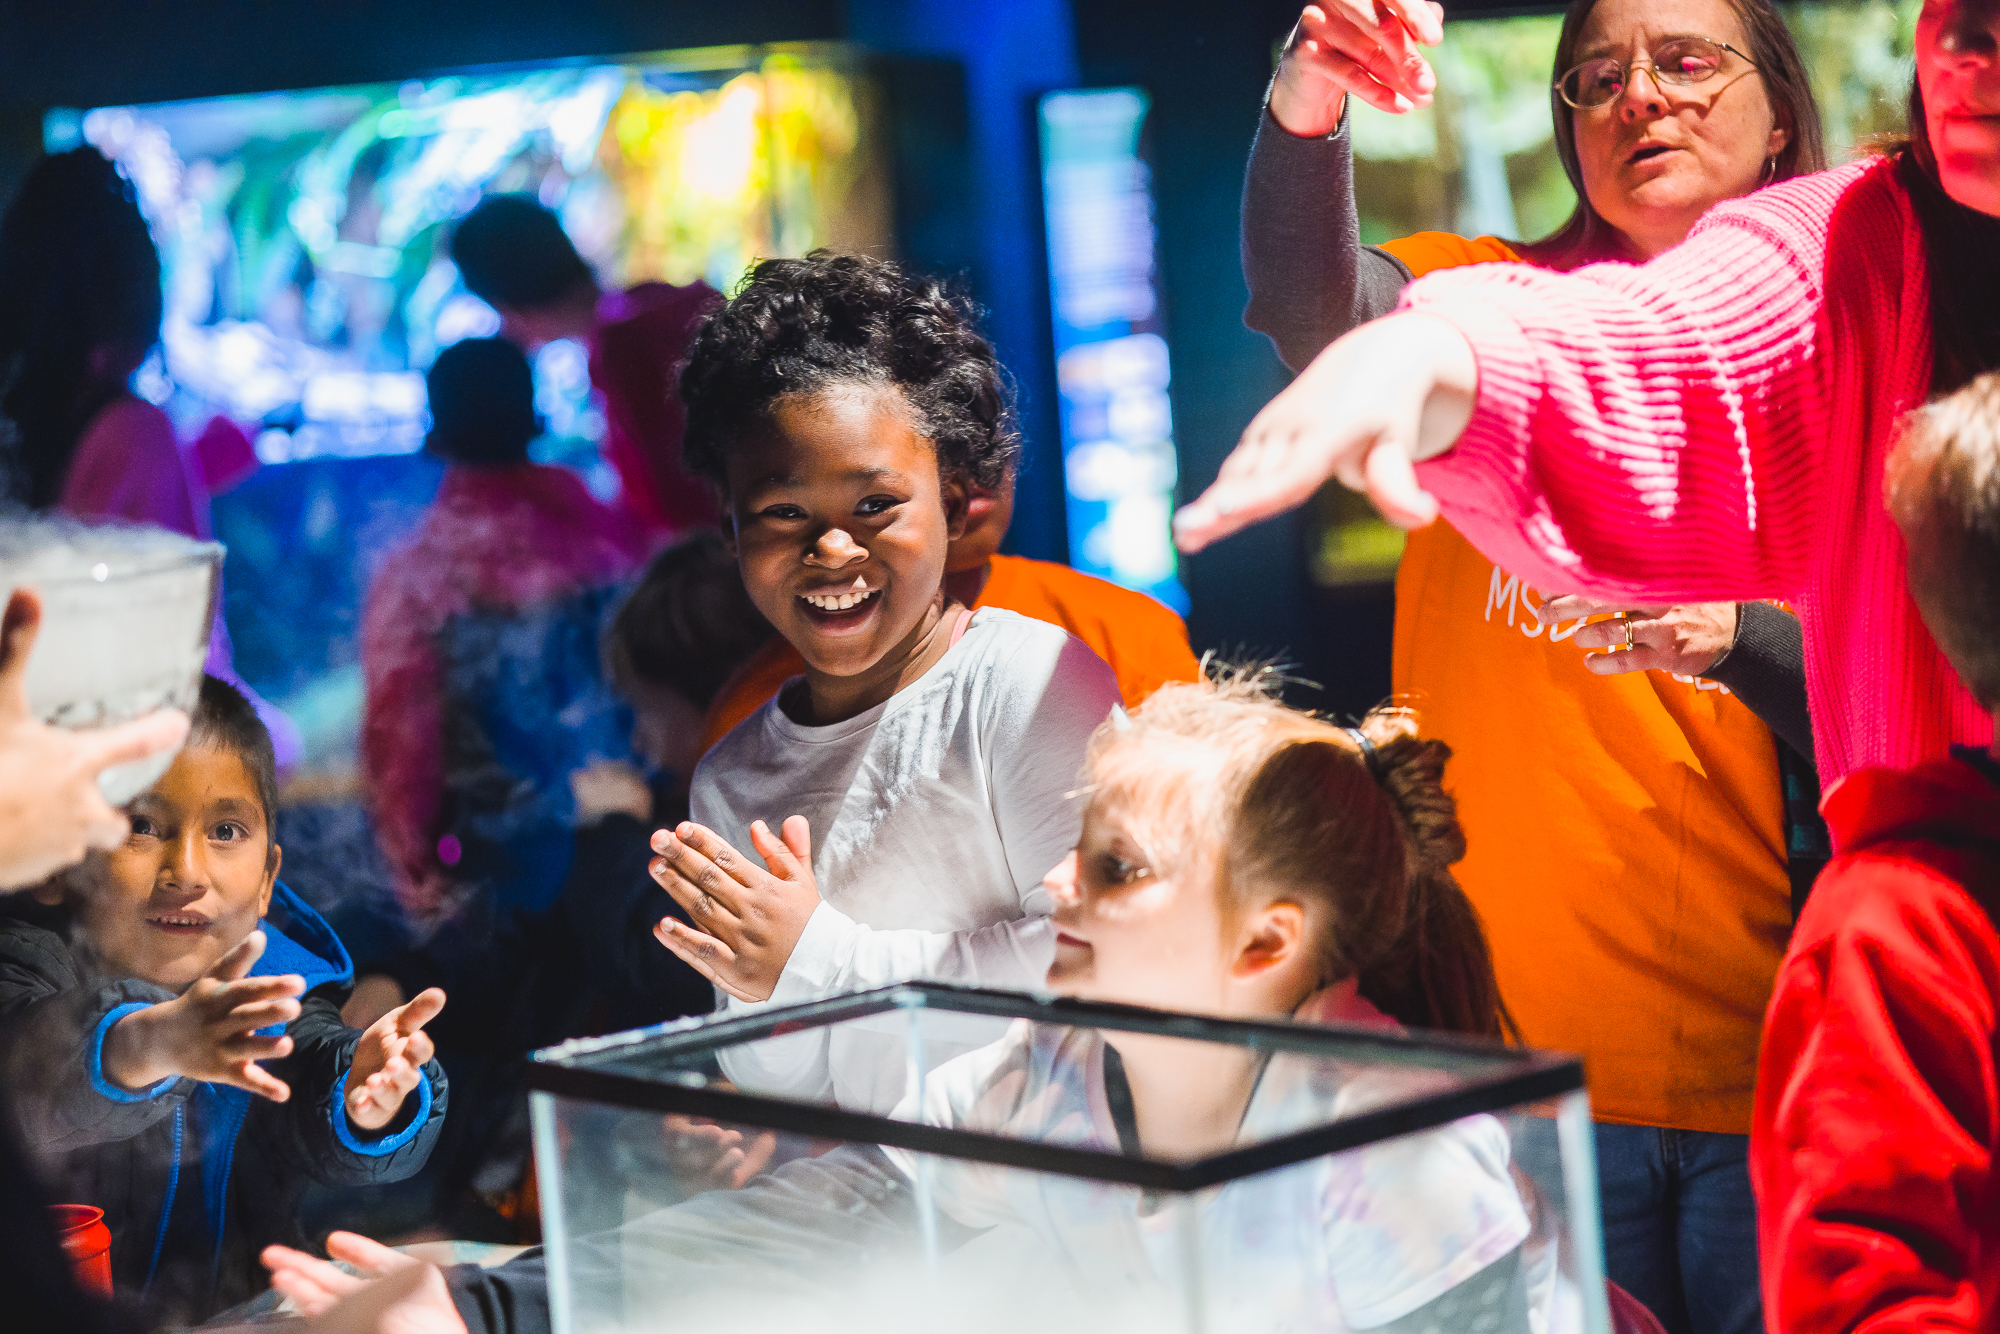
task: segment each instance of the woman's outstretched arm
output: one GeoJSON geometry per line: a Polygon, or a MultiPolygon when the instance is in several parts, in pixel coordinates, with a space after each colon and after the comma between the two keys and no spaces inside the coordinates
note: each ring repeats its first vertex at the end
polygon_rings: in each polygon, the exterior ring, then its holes
{"type": "Polygon", "coordinates": [[[1804,576],[1834,404],[1827,341],[1832,324],[1821,276],[1834,245],[1827,233],[1843,196],[1886,186],[1882,169],[1857,166],[1790,183],[1713,214],[1683,245],[1644,266],[1600,265],[1561,275],[1518,265],[1487,265],[1428,276],[1408,290],[1403,311],[1337,341],[1255,420],[1213,486],[1176,520],[1183,546],[1199,547],[1306,499],[1329,476],[1368,493],[1391,520],[1416,528],[1442,511],[1489,556],[1528,581],[1638,602],[1734,600],[1795,594],[1804,576]]]}

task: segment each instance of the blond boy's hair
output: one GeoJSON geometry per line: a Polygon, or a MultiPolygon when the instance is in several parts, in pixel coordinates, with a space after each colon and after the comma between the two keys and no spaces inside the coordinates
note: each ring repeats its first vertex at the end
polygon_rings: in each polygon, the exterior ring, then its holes
{"type": "Polygon", "coordinates": [[[2000,708],[2000,372],[1991,372],[1910,414],[1886,467],[1886,502],[1908,545],[1911,591],[1927,627],[1958,675],[1985,708],[2000,708]]]}

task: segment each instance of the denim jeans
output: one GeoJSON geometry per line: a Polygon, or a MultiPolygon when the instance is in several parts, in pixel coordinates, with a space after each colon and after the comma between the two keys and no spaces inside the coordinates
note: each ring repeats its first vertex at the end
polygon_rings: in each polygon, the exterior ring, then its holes
{"type": "MultiPolygon", "coordinates": [[[[1758,1269],[1755,1203],[1747,1172],[1748,1136],[1600,1123],[1594,1126],[1607,1277],[1647,1306],[1671,1334],[1759,1334],[1763,1328],[1758,1269]]],[[[1518,1124],[1516,1160],[1548,1193],[1562,1190],[1554,1121],[1527,1116],[1518,1124]]]]}
{"type": "Polygon", "coordinates": [[[1756,1209],[1747,1169],[1748,1136],[1628,1125],[1597,1124],[1595,1134],[1608,1277],[1650,1308],[1672,1334],[1755,1334],[1763,1328],[1758,1269],[1756,1209]]]}

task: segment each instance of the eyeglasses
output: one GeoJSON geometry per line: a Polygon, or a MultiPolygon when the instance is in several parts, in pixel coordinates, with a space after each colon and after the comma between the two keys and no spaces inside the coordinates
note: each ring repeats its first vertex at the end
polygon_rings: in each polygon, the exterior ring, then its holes
{"type": "Polygon", "coordinates": [[[1757,68],[1736,48],[1701,37],[1677,37],[1661,43],[1646,61],[1623,62],[1607,57],[1584,61],[1566,72],[1553,86],[1566,103],[1577,110],[1590,110],[1605,107],[1623,95],[1634,70],[1646,68],[1658,84],[1693,87],[1708,81],[1723,71],[1726,53],[1734,55],[1752,70],[1757,68]]]}

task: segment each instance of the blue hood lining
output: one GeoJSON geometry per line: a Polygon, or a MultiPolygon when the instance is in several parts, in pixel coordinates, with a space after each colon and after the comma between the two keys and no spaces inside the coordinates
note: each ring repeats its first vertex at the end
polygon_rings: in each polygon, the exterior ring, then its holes
{"type": "MultiPolygon", "coordinates": [[[[330,983],[352,983],[352,958],[324,918],[281,882],[274,885],[270,906],[260,925],[267,938],[264,952],[249,971],[249,976],[302,975],[307,993],[330,983]]],[[[203,1083],[196,1085],[194,1121],[200,1143],[203,1196],[213,1236],[211,1285],[219,1272],[226,1221],[227,1194],[235,1147],[255,1095],[234,1086],[203,1083]]],[[[169,1193],[162,1207],[153,1261],[156,1270],[177,1190],[182,1146],[182,1109],[177,1109],[169,1193]]],[[[283,1025],[273,1025],[258,1031],[267,1036],[283,1032],[283,1025]]]]}

